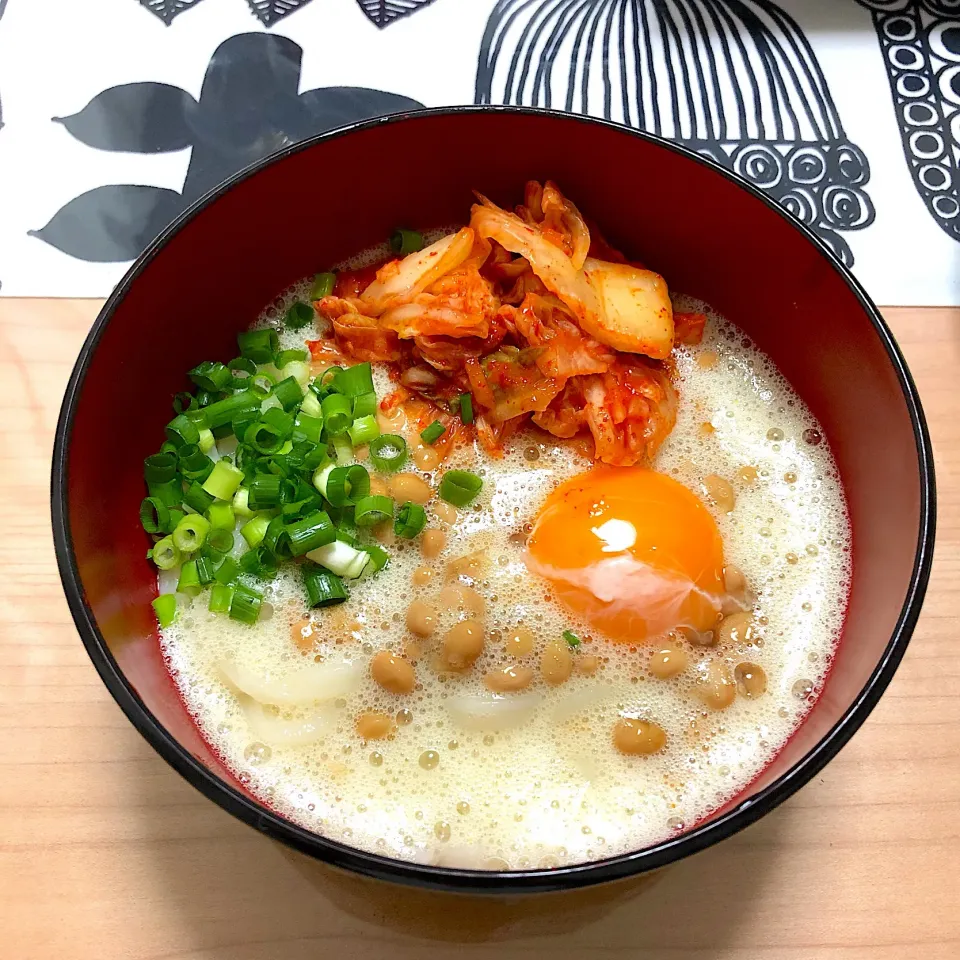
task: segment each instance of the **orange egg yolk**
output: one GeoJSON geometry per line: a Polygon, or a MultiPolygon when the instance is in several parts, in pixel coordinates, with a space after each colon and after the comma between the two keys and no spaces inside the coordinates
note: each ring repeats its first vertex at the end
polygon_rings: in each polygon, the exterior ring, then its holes
{"type": "Polygon", "coordinates": [[[599,466],[562,484],[547,498],[527,543],[527,568],[550,581],[557,598],[599,630],[618,641],[637,642],[683,625],[703,632],[717,625],[723,592],[723,544],[715,522],[704,504],[689,489],[670,477],[645,468],[599,466]]]}

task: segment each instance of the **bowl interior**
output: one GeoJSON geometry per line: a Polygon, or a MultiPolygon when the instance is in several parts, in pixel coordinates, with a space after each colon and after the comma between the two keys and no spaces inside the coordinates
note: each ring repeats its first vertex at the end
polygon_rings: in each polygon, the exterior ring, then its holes
{"type": "MultiPolygon", "coordinates": [[[[615,128],[569,116],[466,110],[369,125],[298,150],[219,193],[139,264],[112,300],[88,344],[70,391],[59,438],[65,506],[61,560],[81,632],[111,689],[152,742],[182,771],[198,779],[190,757],[230,786],[222,790],[214,780],[199,784],[227,807],[325,857],[335,849],[286,828],[242,798],[242,790],[194,729],[160,659],[151,607],[156,582],[137,517],[143,492],[141,460],[155,450],[175,392],[188,386],[183,372],[202,359],[233,356],[236,336],[286,286],[384,238],[398,224],[425,227],[463,222],[475,188],[505,205],[519,201],[525,179],[555,179],[616,246],[662,273],[672,288],[700,297],[738,324],[778,365],[823,424],[839,465],[853,523],[853,580],[844,638],[821,700],[784,751],[732,806],[755,799],[811,752],[857,701],[884,656],[911,590],[918,540],[924,526],[925,475],[918,457],[918,438],[897,367],[869,310],[823,251],[768,204],[707,165],[663,145],[615,128]],[[129,684],[163,730],[130,699],[129,684]]],[[[676,854],[637,860],[630,869],[654,866],[676,854]]]]}

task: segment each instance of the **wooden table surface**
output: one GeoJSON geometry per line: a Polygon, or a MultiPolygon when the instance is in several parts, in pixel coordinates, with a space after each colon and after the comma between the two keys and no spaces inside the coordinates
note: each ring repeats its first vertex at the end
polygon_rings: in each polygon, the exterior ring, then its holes
{"type": "Polygon", "coordinates": [[[0,517],[0,807],[0,959],[112,960],[116,958],[280,960],[320,957],[444,958],[461,949],[473,956],[695,960],[957,960],[960,956],[960,394],[960,309],[884,309],[916,377],[933,436],[939,487],[940,520],[933,577],[916,635],[894,681],[864,728],[818,778],[772,814],[736,837],[660,874],[653,881],[525,902],[476,901],[398,889],[341,875],[280,847],[228,816],[179,778],[135,732],[102,686],[78,638],[61,591],[50,534],[48,480],[52,438],[64,385],[99,302],[0,299],[0,517]]]}

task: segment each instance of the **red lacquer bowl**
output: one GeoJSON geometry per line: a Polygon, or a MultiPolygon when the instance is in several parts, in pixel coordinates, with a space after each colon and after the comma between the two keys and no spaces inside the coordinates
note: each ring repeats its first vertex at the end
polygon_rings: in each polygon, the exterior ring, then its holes
{"type": "Polygon", "coordinates": [[[769,812],[815,775],[864,721],[892,677],[917,620],[929,573],[934,537],[935,494],[930,443],[915,386],[890,332],[864,291],[821,242],[772,202],[707,159],[658,139],[608,123],[544,111],[473,107],[420,112],[356,125],[303,142],[243,172],[199,202],[159,237],[130,270],[100,313],[71,376],[57,429],[52,478],[53,529],[62,582],[81,637],[104,682],[130,720],[170,765],[216,803],[257,829],[322,860],[378,877],[449,889],[504,892],[544,891],[593,884],[658,868],[727,837],[769,812]],[[494,873],[426,867],[362,852],[304,830],[259,803],[224,767],[198,734],[163,666],[150,601],[156,594],[155,570],[144,558],[146,542],[138,522],[143,458],[155,451],[174,393],[188,386],[184,372],[200,360],[233,355],[236,335],[288,284],[381,240],[397,224],[428,226],[463,222],[475,188],[502,202],[513,202],[528,179],[554,179],[600,225],[612,243],[663,274],[673,288],[702,298],[739,325],[779,366],[824,426],[842,475],[853,525],[853,582],[843,640],[819,702],[779,756],[746,791],[707,820],[661,844],[623,856],[558,870],[494,873]]]}

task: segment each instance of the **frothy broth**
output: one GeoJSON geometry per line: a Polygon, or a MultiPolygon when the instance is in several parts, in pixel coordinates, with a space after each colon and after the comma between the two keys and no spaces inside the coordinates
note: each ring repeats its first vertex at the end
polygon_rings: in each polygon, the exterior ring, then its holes
{"type": "MultiPolygon", "coordinates": [[[[436,560],[425,560],[419,542],[390,542],[391,562],[378,576],[354,583],[348,603],[313,613],[313,634],[300,636],[305,607],[299,577],[287,569],[265,589],[274,614],[249,628],[208,612],[203,594],[161,636],[167,663],[199,728],[249,790],[288,818],[322,835],[374,852],[418,862],[497,869],[547,867],[588,861],[644,848],[697,822],[742,790],[769,763],[801,721],[820,691],[842,628],[850,571],[849,524],[836,468],[820,427],[771,362],[735,327],[700,304],[675,296],[679,309],[705,311],[711,317],[701,345],[676,349],[680,403],[676,427],[652,465],[701,495],[713,475],[728,480],[736,500],[732,512],[712,511],[723,537],[726,560],[740,568],[754,594],[755,635],[716,648],[682,642],[688,665],[677,677],[661,678],[649,667],[656,641],[637,646],[612,643],[553,600],[548,583],[530,575],[523,560],[523,539],[551,489],[592,466],[575,445],[533,432],[516,436],[502,461],[462,447],[445,466],[472,469],[485,479],[478,501],[456,513],[434,498],[428,506],[429,527],[446,532],[446,543],[436,560]],[[289,674],[313,663],[345,659],[358,664],[358,689],[315,710],[254,710],[226,684],[219,664],[229,660],[261,677],[289,674]],[[475,597],[450,590],[447,564],[477,551],[483,560],[471,588],[482,598],[486,648],[472,670],[460,676],[433,670],[435,641],[458,620],[475,614],[475,597]],[[517,726],[491,734],[458,723],[457,698],[482,692],[484,674],[511,664],[532,669],[536,679],[526,691],[506,696],[519,704],[517,726]],[[666,747],[652,756],[627,756],[615,749],[612,730],[621,716],[653,721],[667,733],[666,747]],[[389,693],[372,681],[368,662],[382,649],[414,658],[418,687],[406,696],[389,693]],[[540,681],[540,651],[567,629],[583,638],[568,682],[553,687],[540,681]],[[698,685],[712,660],[738,677],[738,695],[726,710],[706,707],[698,685]],[[354,724],[364,710],[395,717],[396,734],[388,739],[363,741],[354,724]],[[438,620],[433,638],[418,638],[406,627],[407,610],[415,599],[436,608],[438,620]],[[520,629],[533,637],[533,650],[520,658],[511,640],[520,629]],[[314,742],[281,745],[282,736],[314,742]]],[[[261,323],[275,323],[285,305],[306,292],[301,286],[265,312],[261,323]]],[[[297,347],[318,333],[310,329],[283,335],[283,347],[297,347]]],[[[386,370],[379,370],[377,387],[380,397],[390,391],[386,370]]],[[[407,467],[435,486],[439,476],[418,472],[411,462],[407,467]]],[[[375,250],[352,264],[375,261],[382,252],[375,250]]]]}

